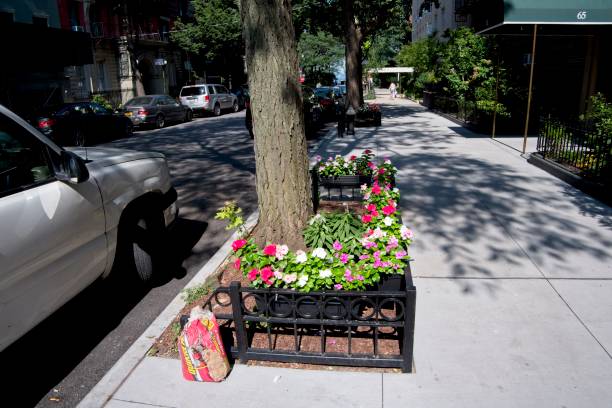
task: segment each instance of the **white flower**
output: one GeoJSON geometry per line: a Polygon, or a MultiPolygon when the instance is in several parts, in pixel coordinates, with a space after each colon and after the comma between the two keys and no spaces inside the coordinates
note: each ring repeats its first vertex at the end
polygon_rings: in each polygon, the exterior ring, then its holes
{"type": "Polygon", "coordinates": [[[326,270],[321,270],[319,273],[319,278],[324,279],[329,277],[333,274],[332,273],[330,269],[324,269],[326,270]]]}
{"type": "Polygon", "coordinates": [[[392,191],[395,193],[398,193],[399,191],[400,190],[396,187],[395,189],[394,187],[392,191]]]}
{"type": "Polygon", "coordinates": [[[309,221],[309,225],[315,224],[314,223],[319,221],[323,218],[320,214],[316,214],[316,215],[312,217],[309,221]]]}
{"type": "Polygon", "coordinates": [[[344,163],[344,167],[347,168],[349,167],[349,163],[344,163]]]}
{"type": "Polygon", "coordinates": [[[414,237],[414,233],[404,225],[403,224],[400,228],[400,234],[403,240],[411,239],[414,237]]]}
{"type": "Polygon", "coordinates": [[[295,273],[291,273],[293,274],[285,274],[283,278],[283,281],[288,284],[289,284],[296,281],[297,279],[297,274],[295,273]]]}
{"type": "Polygon", "coordinates": [[[362,184],[360,187],[360,189],[362,192],[368,189],[366,188],[368,187],[367,184],[362,184]]]}
{"type": "Polygon", "coordinates": [[[391,164],[391,161],[389,159],[385,159],[387,160],[384,160],[384,164],[391,164]]]}
{"type": "Polygon", "coordinates": [[[275,270],[274,273],[275,278],[278,279],[283,279],[284,274],[280,271],[275,270]]]}
{"type": "Polygon", "coordinates": [[[325,259],[327,256],[325,249],[321,248],[317,248],[312,251],[312,255],[316,257],[321,259],[325,259]]]}
{"type": "Polygon", "coordinates": [[[301,264],[307,261],[307,255],[304,251],[300,250],[296,251],[296,262],[301,264]]]}
{"type": "Polygon", "coordinates": [[[302,274],[302,276],[301,274],[297,283],[297,286],[302,287],[304,287],[307,283],[308,279],[308,275],[302,274]]]}
{"type": "Polygon", "coordinates": [[[277,245],[276,248],[276,258],[280,260],[282,260],[289,250],[287,245],[277,245]]]}
{"type": "Polygon", "coordinates": [[[387,216],[383,219],[383,223],[388,227],[392,225],[394,220],[393,219],[393,218],[387,216]]]}

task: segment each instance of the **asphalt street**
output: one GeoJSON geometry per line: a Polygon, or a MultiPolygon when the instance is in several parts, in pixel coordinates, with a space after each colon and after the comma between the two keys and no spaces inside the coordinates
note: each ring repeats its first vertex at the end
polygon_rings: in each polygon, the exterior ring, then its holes
{"type": "Polygon", "coordinates": [[[102,146],[162,152],[166,155],[174,184],[178,192],[180,212],[167,252],[167,269],[164,277],[150,289],[122,280],[121,271],[112,279],[96,282],[24,337],[1,353],[0,364],[3,370],[3,389],[10,394],[15,406],[74,407],[113,365],[230,235],[224,228],[225,224],[214,219],[215,212],[226,200],[235,199],[247,215],[256,209],[255,174],[253,144],[244,126],[244,111],[215,117],[196,118],[193,122],[173,125],[157,130],[138,130],[131,138],[115,140],[102,146]]]}

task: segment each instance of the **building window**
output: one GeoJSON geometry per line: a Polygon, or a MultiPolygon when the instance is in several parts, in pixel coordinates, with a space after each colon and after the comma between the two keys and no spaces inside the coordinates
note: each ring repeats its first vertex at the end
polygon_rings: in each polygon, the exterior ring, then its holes
{"type": "Polygon", "coordinates": [[[97,91],[100,92],[104,91],[107,89],[105,64],[102,62],[98,62],[97,65],[97,91]]]}
{"type": "Polygon", "coordinates": [[[33,15],[32,20],[33,25],[43,27],[48,27],[48,17],[44,16],[34,16],[33,15]]]}
{"type": "Polygon", "coordinates": [[[0,25],[13,23],[14,21],[14,12],[6,11],[0,11],[0,25]]]}

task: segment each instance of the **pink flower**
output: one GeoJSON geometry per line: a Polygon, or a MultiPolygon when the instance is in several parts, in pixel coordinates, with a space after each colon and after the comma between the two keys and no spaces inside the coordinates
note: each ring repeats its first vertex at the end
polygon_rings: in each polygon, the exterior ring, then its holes
{"type": "Polygon", "coordinates": [[[373,263],[373,267],[376,268],[378,268],[383,266],[382,262],[378,259],[373,263]]]}
{"type": "Polygon", "coordinates": [[[364,255],[360,255],[359,258],[361,260],[369,259],[369,255],[367,254],[362,254],[364,255]]]}
{"type": "Polygon", "coordinates": [[[365,278],[361,275],[357,275],[356,279],[360,281],[363,281],[364,279],[365,278]]]}
{"type": "Polygon", "coordinates": [[[396,259],[403,259],[407,254],[407,252],[403,250],[399,250],[401,251],[397,251],[395,255],[396,259]]]}
{"type": "Polygon", "coordinates": [[[399,244],[398,243],[398,239],[393,236],[389,239],[389,243],[386,247],[386,250],[389,251],[392,249],[397,248],[399,244]]]}
{"type": "Polygon", "coordinates": [[[369,214],[364,214],[361,219],[363,223],[367,223],[371,222],[372,218],[373,217],[369,214]]]}
{"type": "Polygon", "coordinates": [[[350,269],[346,269],[344,275],[345,279],[349,282],[351,282],[355,279],[352,275],[352,273],[350,269]]]}
{"type": "Polygon", "coordinates": [[[254,281],[257,277],[258,273],[258,270],[255,268],[254,267],[247,275],[247,276],[250,281],[254,281]]]}
{"type": "Polygon", "coordinates": [[[235,240],[232,244],[232,248],[234,251],[235,252],[242,248],[243,247],[247,244],[247,241],[243,239],[238,239],[240,240],[235,240]]]}
{"type": "Polygon", "coordinates": [[[367,165],[369,168],[373,168],[374,167],[374,163],[370,162],[368,162],[367,165]]]}
{"type": "Polygon", "coordinates": [[[388,216],[389,215],[390,215],[396,211],[395,207],[389,205],[384,207],[383,207],[382,211],[384,215],[388,216]]]}
{"type": "Polygon", "coordinates": [[[381,190],[380,186],[376,183],[375,183],[372,188],[372,193],[376,195],[379,195],[381,191],[381,190]]]}
{"type": "Polygon", "coordinates": [[[270,279],[274,276],[274,273],[271,267],[267,266],[263,268],[262,268],[260,272],[260,276],[261,276],[263,282],[269,285],[273,283],[270,279]]]}
{"type": "Polygon", "coordinates": [[[276,248],[275,255],[277,259],[282,260],[289,250],[287,245],[277,245],[276,248]]]}
{"type": "Polygon", "coordinates": [[[333,249],[337,251],[338,251],[342,250],[343,246],[342,245],[339,241],[336,240],[333,244],[333,249]]]}
{"type": "Polygon", "coordinates": [[[375,211],[372,211],[370,215],[373,217],[378,217],[379,214],[377,210],[373,210],[375,211]]]}
{"type": "Polygon", "coordinates": [[[341,253],[343,254],[340,257],[340,261],[344,264],[346,264],[347,263],[349,259],[349,255],[345,253],[341,253]]]}
{"type": "Polygon", "coordinates": [[[237,258],[234,263],[234,267],[236,270],[240,270],[241,264],[241,259],[239,258],[237,258]]]}
{"type": "Polygon", "coordinates": [[[385,169],[384,168],[380,168],[378,172],[378,173],[382,175],[383,174],[385,173],[385,169]]]}
{"type": "Polygon", "coordinates": [[[370,203],[370,205],[369,203],[366,207],[366,209],[371,212],[373,211],[376,211],[377,208],[375,204],[370,203]]]}
{"type": "Polygon", "coordinates": [[[375,251],[377,252],[374,252],[373,256],[375,260],[380,260],[380,251],[375,251]]]}
{"type": "Polygon", "coordinates": [[[264,254],[270,256],[276,256],[276,246],[274,245],[269,245],[264,248],[264,254]]]}
{"type": "Polygon", "coordinates": [[[335,290],[341,290],[343,288],[342,284],[335,284],[334,287],[335,290]]]}
{"type": "Polygon", "coordinates": [[[372,247],[376,246],[376,243],[369,241],[367,241],[363,243],[363,246],[368,249],[372,248],[372,247]]]}

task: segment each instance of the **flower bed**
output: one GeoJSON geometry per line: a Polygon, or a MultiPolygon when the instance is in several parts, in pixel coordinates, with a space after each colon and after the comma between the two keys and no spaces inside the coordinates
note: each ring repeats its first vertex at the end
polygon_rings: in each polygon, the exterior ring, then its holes
{"type": "Polygon", "coordinates": [[[397,170],[388,159],[376,165],[374,161],[374,156],[370,150],[365,150],[360,156],[352,155],[348,159],[336,154],[335,158],[330,157],[324,162],[320,156],[316,156],[317,163],[313,166],[311,173],[313,200],[313,208],[317,211],[320,199],[329,200],[352,200],[359,201],[363,199],[362,194],[365,188],[371,186],[375,180],[381,185],[389,184],[395,188],[395,175],[397,170]]]}
{"type": "Polygon", "coordinates": [[[310,221],[304,232],[305,243],[312,251],[291,251],[285,244],[273,243],[259,249],[251,239],[237,239],[232,246],[235,257],[233,265],[250,287],[244,287],[235,280],[228,286],[217,288],[209,301],[224,310],[215,310],[216,317],[227,321],[233,332],[230,353],[243,361],[258,360],[380,367],[398,367],[406,372],[411,371],[416,290],[413,285],[410,271],[408,249],[414,237],[412,231],[402,224],[398,209],[399,191],[391,186],[387,177],[394,176],[395,169],[388,160],[378,167],[371,162],[371,151],[361,156],[347,159],[337,157],[318,167],[323,173],[334,172],[333,177],[350,176],[360,168],[369,171],[373,183],[360,186],[363,199],[361,216],[357,217],[349,212],[317,214],[310,221]],[[346,349],[336,353],[330,351],[325,340],[329,336],[345,338],[346,349]],[[357,341],[372,344],[372,351],[364,353],[352,351],[357,341]],[[384,341],[393,342],[395,353],[381,354],[380,348],[384,341]],[[320,348],[313,349],[312,341],[302,344],[304,338],[321,340],[320,348]],[[285,336],[285,346],[279,349],[276,342],[279,337],[285,336]]]}
{"type": "Polygon", "coordinates": [[[357,126],[381,126],[381,114],[380,105],[372,103],[368,104],[367,103],[361,106],[360,106],[356,113],[355,122],[357,126]]]}

